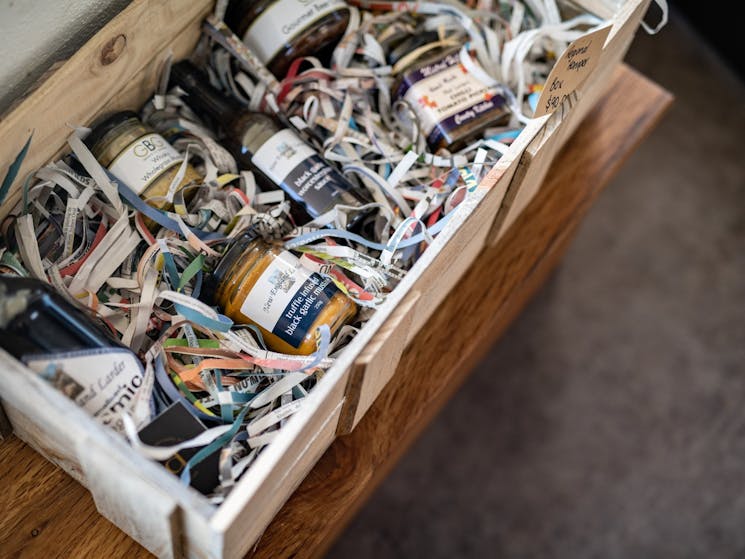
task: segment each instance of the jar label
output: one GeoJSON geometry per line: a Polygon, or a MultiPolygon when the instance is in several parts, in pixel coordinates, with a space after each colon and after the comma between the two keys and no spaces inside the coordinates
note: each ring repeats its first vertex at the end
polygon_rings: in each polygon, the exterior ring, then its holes
{"type": "Polygon", "coordinates": [[[89,413],[101,423],[123,433],[122,411],[132,414],[138,399],[138,389],[143,385],[143,372],[142,365],[133,353],[127,350],[106,348],[97,350],[86,350],[52,355],[32,356],[23,359],[30,368],[39,374],[53,371],[49,380],[53,386],[89,413]]]}
{"type": "Polygon", "coordinates": [[[339,172],[325,161],[292,130],[284,129],[275,134],[258,149],[251,159],[252,163],[293,198],[304,206],[312,217],[317,217],[341,201],[337,200],[343,190],[349,190],[349,184],[339,172]]]}
{"type": "Polygon", "coordinates": [[[109,171],[118,179],[139,195],[143,193],[153,181],[168,169],[182,162],[183,158],[179,152],[161,136],[156,133],[150,133],[139,138],[124,149],[109,166],[109,171]]]}
{"type": "Polygon", "coordinates": [[[320,313],[339,291],[330,279],[309,271],[302,267],[298,258],[288,252],[284,251],[277,255],[255,283],[241,306],[241,313],[295,348],[299,347],[320,313]]]}
{"type": "Polygon", "coordinates": [[[315,22],[329,14],[348,7],[343,0],[277,0],[264,10],[247,30],[243,38],[244,43],[255,53],[262,63],[266,64],[288,43],[296,36],[315,22]]]}
{"type": "Polygon", "coordinates": [[[413,109],[419,120],[422,132],[426,135],[430,145],[437,145],[445,135],[477,119],[482,121],[496,119],[505,113],[505,99],[497,93],[497,88],[487,86],[471,73],[460,62],[459,53],[453,53],[437,61],[419,68],[406,74],[396,94],[396,98],[403,98],[413,109]]]}

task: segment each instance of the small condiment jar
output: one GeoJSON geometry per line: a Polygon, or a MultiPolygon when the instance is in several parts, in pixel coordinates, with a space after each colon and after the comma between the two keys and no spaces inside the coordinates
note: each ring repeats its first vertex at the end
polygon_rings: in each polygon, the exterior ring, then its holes
{"type": "Polygon", "coordinates": [[[226,23],[258,57],[277,78],[283,78],[293,60],[300,57],[315,56],[325,63],[346,30],[349,20],[349,8],[343,0],[231,0],[225,18],[226,23]]]}
{"type": "MultiPolygon", "coordinates": [[[[394,59],[389,58],[397,75],[392,90],[394,100],[404,100],[416,114],[421,132],[432,150],[444,148],[452,152],[464,147],[481,136],[487,128],[504,123],[510,117],[506,101],[495,86],[488,86],[462,64],[459,52],[462,46],[450,41],[444,41],[422,44],[423,39],[430,39],[429,35],[423,34],[415,39],[415,44],[403,43],[395,49],[401,56],[394,59]]],[[[473,65],[479,68],[479,63],[472,58],[473,65]]]]}
{"type": "Polygon", "coordinates": [[[357,309],[356,304],[335,286],[332,281],[303,267],[298,258],[281,247],[269,244],[249,232],[237,238],[224,254],[207,283],[203,299],[210,304],[217,304],[225,315],[240,324],[254,324],[260,329],[267,347],[276,351],[288,354],[308,355],[316,350],[315,331],[322,324],[328,325],[332,335],[342,326],[353,318],[357,309]]]}
{"type": "MultiPolygon", "coordinates": [[[[123,111],[110,116],[95,126],[85,141],[95,158],[118,179],[145,200],[154,197],[166,197],[171,182],[177,173],[184,157],[159,134],[148,126],[141,122],[137,114],[131,111],[123,111]]],[[[193,182],[202,182],[202,177],[189,163],[178,190],[193,182]]],[[[170,209],[170,205],[164,199],[148,202],[158,209],[170,209]]]]}

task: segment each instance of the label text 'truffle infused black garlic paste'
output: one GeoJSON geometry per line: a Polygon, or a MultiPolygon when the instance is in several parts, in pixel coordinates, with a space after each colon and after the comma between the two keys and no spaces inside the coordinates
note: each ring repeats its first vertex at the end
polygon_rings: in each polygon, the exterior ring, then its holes
{"type": "Polygon", "coordinates": [[[258,326],[268,347],[276,351],[291,354],[309,354],[316,350],[315,332],[322,323],[329,327],[332,336],[356,315],[357,305],[330,280],[305,268],[296,256],[279,246],[268,244],[249,231],[232,241],[206,284],[203,299],[209,304],[217,304],[226,315],[239,324],[253,324],[258,326]]]}

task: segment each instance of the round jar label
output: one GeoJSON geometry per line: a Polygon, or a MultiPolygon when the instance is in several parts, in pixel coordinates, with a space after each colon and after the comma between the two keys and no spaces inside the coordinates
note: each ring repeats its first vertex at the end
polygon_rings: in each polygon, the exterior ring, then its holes
{"type": "Polygon", "coordinates": [[[143,193],[155,179],[168,169],[182,162],[183,158],[179,152],[161,136],[156,133],[150,133],[139,138],[124,149],[109,166],[109,171],[118,179],[139,195],[143,193]]]}
{"type": "Polygon", "coordinates": [[[403,98],[417,115],[423,133],[431,145],[436,145],[442,137],[443,130],[448,133],[477,119],[481,120],[504,114],[505,99],[497,92],[497,87],[488,87],[462,65],[458,52],[406,73],[396,94],[396,98],[403,98]]]}
{"type": "Polygon", "coordinates": [[[339,291],[332,281],[302,267],[298,258],[286,251],[282,251],[272,262],[259,277],[241,305],[241,313],[295,348],[299,347],[320,313],[339,291]]]}

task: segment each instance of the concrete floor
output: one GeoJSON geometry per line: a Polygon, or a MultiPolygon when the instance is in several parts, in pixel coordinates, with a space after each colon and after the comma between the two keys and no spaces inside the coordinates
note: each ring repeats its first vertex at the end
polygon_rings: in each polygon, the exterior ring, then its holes
{"type": "Polygon", "coordinates": [[[631,557],[745,557],[745,147],[745,85],[726,69],[682,20],[673,15],[670,25],[655,38],[639,33],[627,61],[677,95],[675,107],[598,201],[556,276],[494,349],[368,503],[329,554],[329,558],[631,557]]]}

